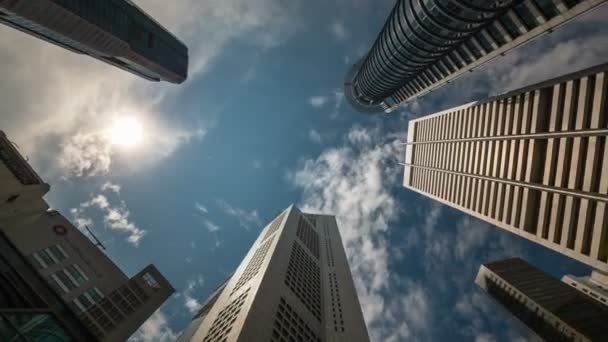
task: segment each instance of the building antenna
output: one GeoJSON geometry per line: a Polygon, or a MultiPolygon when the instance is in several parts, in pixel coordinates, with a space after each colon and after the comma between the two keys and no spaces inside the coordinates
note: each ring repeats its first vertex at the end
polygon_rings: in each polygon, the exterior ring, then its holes
{"type": "Polygon", "coordinates": [[[96,246],[102,249],[102,250],[106,250],[106,248],[103,244],[89,228],[86,224],[85,227],[86,229],[96,242],[95,245],[96,246]]]}

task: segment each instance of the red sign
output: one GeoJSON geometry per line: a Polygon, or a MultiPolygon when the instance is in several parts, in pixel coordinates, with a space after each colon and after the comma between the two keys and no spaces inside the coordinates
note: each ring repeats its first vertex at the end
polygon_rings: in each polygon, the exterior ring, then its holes
{"type": "Polygon", "coordinates": [[[67,231],[67,228],[61,225],[54,225],[53,228],[52,228],[55,233],[56,234],[62,236],[66,235],[67,231]]]}

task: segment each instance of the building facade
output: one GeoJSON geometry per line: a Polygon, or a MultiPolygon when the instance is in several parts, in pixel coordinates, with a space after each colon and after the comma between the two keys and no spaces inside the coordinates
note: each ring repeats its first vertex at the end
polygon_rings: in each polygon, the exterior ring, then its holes
{"type": "Polygon", "coordinates": [[[7,225],[16,224],[21,221],[31,221],[37,219],[42,213],[48,209],[47,203],[43,200],[43,196],[48,192],[50,188],[31,167],[19,152],[16,145],[10,141],[4,132],[0,131],[0,223],[7,225]]]}
{"type": "Polygon", "coordinates": [[[304,214],[292,205],[266,226],[234,274],[212,294],[177,341],[199,342],[269,341],[351,342],[370,341],[337,225],[334,216],[304,214]]]}
{"type": "Polygon", "coordinates": [[[0,340],[5,341],[46,341],[50,340],[66,342],[73,341],[94,341],[95,337],[88,330],[75,314],[56,292],[6,236],[0,227],[0,340]]]}
{"type": "Polygon", "coordinates": [[[608,335],[608,308],[571,287],[547,274],[523,260],[518,258],[512,258],[484,264],[481,267],[475,281],[477,285],[513,316],[546,341],[558,342],[563,341],[589,342],[604,341],[608,335]]]}
{"type": "Polygon", "coordinates": [[[562,277],[562,282],[563,282],[582,292],[590,297],[603,304],[608,306],[608,275],[594,270],[590,276],[578,277],[571,275],[566,275],[562,277]]]}
{"type": "Polygon", "coordinates": [[[13,227],[4,227],[4,233],[37,270],[84,325],[90,333],[94,335],[98,341],[123,341],[128,339],[170,296],[175,290],[153,265],[149,265],[131,278],[127,277],[105,254],[102,250],[64,217],[56,211],[48,211],[41,215],[39,219],[31,223],[13,227]]]}
{"type": "Polygon", "coordinates": [[[90,56],[152,81],[162,80],[173,83],[181,83],[186,80],[188,69],[188,49],[183,43],[142,10],[129,0],[80,1],[62,0],[0,0],[0,22],[76,53],[90,56]]]}
{"type": "Polygon", "coordinates": [[[482,101],[475,102],[410,121],[405,149],[404,187],[412,190],[589,265],[603,272],[608,272],[608,147],[606,143],[608,132],[608,63],[482,101]]]}
{"type": "Polygon", "coordinates": [[[0,340],[18,340],[22,337],[32,340],[59,340],[116,342],[125,341],[148,319],[175,290],[153,265],[148,266],[130,278],[119,269],[102,250],[58,212],[50,210],[42,197],[50,188],[28,164],[12,143],[1,133],[0,139],[0,240],[0,340]]]}
{"type": "Polygon", "coordinates": [[[606,2],[606,0],[576,0],[572,1],[554,0],[493,1],[481,0],[450,0],[420,1],[398,0],[374,44],[368,54],[351,68],[345,80],[345,95],[353,106],[362,112],[391,112],[401,104],[426,94],[479,67],[497,57],[503,55],[545,33],[553,30],[568,21],[606,2]]]}

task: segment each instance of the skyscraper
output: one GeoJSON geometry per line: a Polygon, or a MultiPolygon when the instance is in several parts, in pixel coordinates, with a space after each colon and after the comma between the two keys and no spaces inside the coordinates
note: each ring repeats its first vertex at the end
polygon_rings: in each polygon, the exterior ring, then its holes
{"type": "Polygon", "coordinates": [[[174,291],[171,285],[153,265],[149,265],[132,277],[127,277],[108,257],[103,251],[57,211],[49,211],[42,214],[39,219],[31,223],[13,227],[3,227],[4,233],[8,238],[39,272],[78,318],[99,341],[123,341],[129,338],[170,296],[174,291]]]}
{"type": "Polygon", "coordinates": [[[554,278],[519,258],[512,258],[488,263],[481,266],[475,282],[500,305],[544,340],[553,342],[570,341],[600,342],[605,341],[608,334],[608,307],[595,301],[578,291],[554,278]]]}
{"type": "Polygon", "coordinates": [[[3,341],[43,341],[45,337],[54,337],[60,341],[94,341],[95,337],[84,325],[77,316],[38,272],[6,236],[0,227],[0,336],[3,341]]]}
{"type": "Polygon", "coordinates": [[[570,275],[566,275],[562,277],[562,282],[567,284],[580,291],[601,303],[608,306],[608,275],[594,270],[590,276],[578,277],[570,275]]]}
{"type": "Polygon", "coordinates": [[[181,83],[187,78],[188,64],[188,49],[183,43],[142,10],[129,0],[81,1],[59,0],[0,0],[0,22],[76,53],[85,54],[152,81],[164,80],[173,83],[181,83]]]}
{"type": "Polygon", "coordinates": [[[587,264],[608,274],[608,148],[606,137],[608,133],[608,63],[485,100],[471,103],[432,114],[409,122],[405,155],[404,186],[424,195],[587,264]]]}
{"type": "Polygon", "coordinates": [[[78,341],[125,341],[150,317],[175,290],[153,265],[149,265],[130,278],[120,270],[100,248],[102,244],[94,243],[57,211],[47,211],[48,206],[42,197],[50,188],[30,166],[11,142],[0,132],[0,220],[0,340],[20,340],[24,336],[31,340],[48,340],[52,336],[66,336],[78,341]]]}
{"type": "Polygon", "coordinates": [[[561,25],[575,17],[606,2],[606,0],[576,0],[572,1],[552,0],[495,1],[479,0],[445,0],[423,1],[398,0],[369,53],[353,66],[347,75],[345,83],[345,95],[353,106],[362,112],[390,112],[403,103],[423,95],[481,66],[487,62],[561,25]]]}
{"type": "Polygon", "coordinates": [[[370,341],[337,225],[334,216],[304,214],[291,205],[265,227],[234,274],[213,292],[178,341],[206,342],[263,341],[308,341],[312,342],[347,341],[351,342],[370,341]]]}

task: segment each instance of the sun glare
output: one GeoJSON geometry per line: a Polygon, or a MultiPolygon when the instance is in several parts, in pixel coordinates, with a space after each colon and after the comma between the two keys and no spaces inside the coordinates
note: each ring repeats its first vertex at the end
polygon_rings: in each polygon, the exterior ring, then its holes
{"type": "Polygon", "coordinates": [[[113,124],[109,130],[109,138],[112,144],[117,145],[128,147],[134,146],[138,144],[142,141],[143,135],[143,127],[142,123],[138,120],[132,117],[120,117],[115,120],[113,124]]]}

